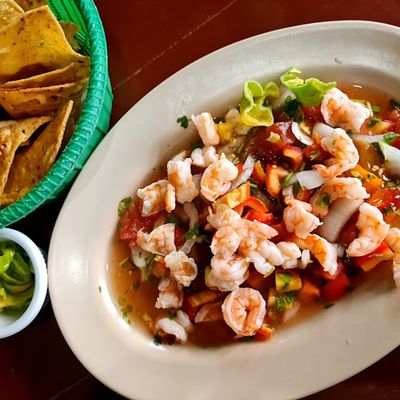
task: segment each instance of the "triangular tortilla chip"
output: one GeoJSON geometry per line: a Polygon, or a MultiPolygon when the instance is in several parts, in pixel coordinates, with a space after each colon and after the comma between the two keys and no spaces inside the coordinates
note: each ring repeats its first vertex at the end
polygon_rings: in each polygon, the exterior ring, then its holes
{"type": "Polygon", "coordinates": [[[69,44],[61,27],[57,20],[51,12],[47,5],[27,12],[0,30],[0,83],[15,79],[22,79],[33,75],[50,71],[56,69],[63,68],[75,61],[85,64],[90,63],[88,58],[75,52],[69,44]]]}
{"type": "Polygon", "coordinates": [[[0,193],[2,193],[6,183],[12,163],[14,159],[16,150],[17,150],[21,143],[29,139],[30,136],[42,125],[52,119],[48,116],[45,117],[33,118],[17,121],[2,121],[0,128],[0,193]]]}
{"type": "Polygon", "coordinates": [[[17,3],[26,11],[43,6],[48,4],[48,1],[46,0],[16,0],[17,3]]]}
{"type": "Polygon", "coordinates": [[[4,205],[8,199],[12,198],[16,199],[21,197],[31,189],[43,178],[53,165],[57,157],[61,144],[67,122],[73,106],[73,101],[68,101],[60,110],[55,117],[41,133],[31,145],[23,148],[16,154],[8,178],[3,194],[0,198],[0,205],[4,205]]]}
{"type": "Polygon", "coordinates": [[[71,22],[61,21],[60,20],[60,24],[63,30],[67,40],[71,46],[75,51],[79,51],[80,50],[80,46],[76,39],[75,38],[76,34],[79,32],[80,28],[79,26],[71,22]]]}
{"type": "Polygon", "coordinates": [[[74,95],[80,92],[87,83],[87,78],[80,81],[54,86],[23,89],[4,89],[0,88],[0,104],[12,118],[19,118],[27,116],[38,116],[45,115],[55,110],[63,103],[74,95]]]}
{"type": "Polygon", "coordinates": [[[30,88],[45,87],[58,85],[75,82],[88,77],[89,75],[89,67],[90,66],[75,62],[71,62],[68,66],[48,72],[23,79],[11,81],[9,81],[0,86],[0,89],[12,89],[21,88],[25,89],[30,88]]]}
{"type": "Polygon", "coordinates": [[[0,0],[0,26],[4,26],[9,23],[16,18],[22,16],[20,15],[24,13],[24,11],[15,1],[11,0],[0,0]]]}

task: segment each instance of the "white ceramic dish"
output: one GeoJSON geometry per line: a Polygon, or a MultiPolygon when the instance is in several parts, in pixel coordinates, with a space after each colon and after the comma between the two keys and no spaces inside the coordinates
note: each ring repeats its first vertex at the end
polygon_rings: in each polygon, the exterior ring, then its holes
{"type": "Polygon", "coordinates": [[[5,228],[0,230],[0,242],[5,241],[15,242],[24,249],[31,260],[35,276],[35,289],[31,300],[28,307],[23,313],[10,315],[8,314],[0,313],[0,339],[11,336],[25,329],[34,319],[38,314],[46,298],[47,290],[47,273],[46,264],[40,249],[38,247],[31,239],[21,232],[15,230],[13,229],[5,228]]]}
{"type": "Polygon", "coordinates": [[[336,383],[356,373],[379,359],[400,344],[400,293],[389,280],[366,284],[335,306],[277,334],[271,341],[264,343],[244,343],[210,350],[181,346],[156,347],[148,335],[125,323],[114,305],[108,287],[106,269],[109,247],[117,221],[116,208],[120,199],[132,193],[161,161],[188,141],[189,133],[176,125],[176,117],[206,110],[216,115],[240,100],[243,81],[249,79],[266,80],[275,79],[293,63],[307,75],[314,75],[324,80],[334,80],[365,84],[376,87],[393,95],[400,92],[398,69],[400,62],[400,28],[369,22],[346,21],[306,25],[273,32],[251,38],[222,49],[192,64],[165,81],[135,105],[113,129],[97,149],[76,181],[59,216],[52,238],[49,256],[50,292],[56,317],[66,339],[75,354],[92,374],[119,393],[137,400],[174,399],[270,399],[277,400],[298,398],[336,383]]]}

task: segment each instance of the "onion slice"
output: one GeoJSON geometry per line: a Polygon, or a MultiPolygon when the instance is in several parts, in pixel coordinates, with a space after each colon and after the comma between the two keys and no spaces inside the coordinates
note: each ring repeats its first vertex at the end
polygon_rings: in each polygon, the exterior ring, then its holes
{"type": "Polygon", "coordinates": [[[322,221],[322,225],[317,228],[316,233],[332,243],[336,242],[338,238],[340,233],[351,216],[357,211],[364,200],[360,199],[352,199],[342,198],[335,201],[330,208],[328,213],[322,221]]]}
{"type": "Polygon", "coordinates": [[[292,132],[297,139],[303,144],[307,145],[311,145],[314,143],[313,139],[304,132],[301,129],[298,123],[296,122],[292,122],[291,127],[292,132]]]}
{"type": "Polygon", "coordinates": [[[355,134],[351,136],[352,140],[356,142],[375,143],[381,142],[384,141],[386,134],[376,135],[369,135],[355,134]]]}
{"type": "Polygon", "coordinates": [[[379,142],[380,151],[381,150],[385,160],[385,166],[388,172],[389,172],[393,175],[398,176],[400,176],[400,150],[384,142],[379,142]]]}
{"type": "Polygon", "coordinates": [[[326,124],[318,122],[314,124],[313,131],[322,137],[326,137],[331,135],[334,129],[330,126],[326,124]]]}
{"type": "Polygon", "coordinates": [[[242,184],[248,181],[251,176],[252,173],[254,168],[255,162],[252,156],[249,155],[243,165],[243,169],[241,173],[238,176],[232,183],[230,189],[230,191],[238,187],[242,184]]]}
{"type": "Polygon", "coordinates": [[[319,171],[315,170],[307,170],[305,171],[297,172],[296,177],[302,188],[307,190],[312,189],[318,188],[326,182],[326,179],[322,177],[319,171]]]}

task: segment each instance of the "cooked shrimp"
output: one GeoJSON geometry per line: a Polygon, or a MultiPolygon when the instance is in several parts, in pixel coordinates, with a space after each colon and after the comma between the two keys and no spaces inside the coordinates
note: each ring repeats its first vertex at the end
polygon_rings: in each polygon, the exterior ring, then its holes
{"type": "Polygon", "coordinates": [[[225,204],[220,204],[216,207],[215,214],[210,206],[209,211],[209,215],[207,216],[207,220],[211,226],[217,229],[221,228],[221,227],[241,218],[239,214],[235,211],[225,204]]]}
{"type": "Polygon", "coordinates": [[[286,228],[288,232],[293,233],[299,237],[304,239],[314,230],[321,224],[320,220],[316,216],[311,213],[312,209],[311,205],[307,203],[288,197],[285,200],[287,206],[284,210],[283,215],[283,219],[286,228]]]}
{"type": "Polygon", "coordinates": [[[238,169],[231,161],[227,160],[224,154],[221,154],[220,159],[217,161],[209,165],[204,172],[200,182],[202,195],[209,201],[215,201],[218,197],[223,195],[229,190],[231,181],[232,181],[237,177],[238,173],[238,169]]]}
{"type": "Polygon", "coordinates": [[[240,255],[245,257],[254,264],[257,271],[264,275],[273,271],[274,267],[283,263],[283,258],[279,250],[274,243],[270,242],[269,239],[277,235],[277,231],[269,226],[259,222],[242,219],[234,221],[231,225],[235,228],[241,239],[238,251],[240,255]]]}
{"type": "Polygon", "coordinates": [[[197,166],[198,167],[205,168],[209,166],[211,164],[217,161],[218,161],[218,155],[214,146],[205,146],[202,148],[197,148],[192,151],[191,156],[193,165],[197,166]]]}
{"type": "Polygon", "coordinates": [[[169,277],[163,277],[160,281],[158,285],[159,294],[156,302],[155,307],[159,309],[161,308],[165,309],[166,308],[181,308],[183,301],[183,294],[182,285],[174,280],[173,278],[169,277]]]}
{"type": "Polygon", "coordinates": [[[240,244],[242,238],[236,230],[231,224],[228,224],[223,226],[217,230],[213,237],[211,246],[210,247],[213,254],[221,254],[230,255],[234,253],[238,248],[240,244]]]}
{"type": "Polygon", "coordinates": [[[328,178],[332,178],[342,174],[342,173],[353,168],[357,165],[359,158],[358,150],[349,136],[342,128],[336,128],[329,136],[321,138],[320,146],[334,157],[329,159],[325,162],[326,165],[319,164],[312,166],[320,172],[323,177],[328,178]]]}
{"type": "Polygon", "coordinates": [[[221,302],[209,303],[204,304],[199,310],[196,314],[194,321],[195,323],[206,322],[214,321],[218,320],[223,319],[222,309],[221,308],[222,304],[222,300],[221,302]]]}
{"type": "Polygon", "coordinates": [[[221,291],[225,292],[234,290],[247,279],[249,262],[245,258],[235,254],[228,256],[224,256],[220,254],[213,257],[211,261],[211,268],[206,268],[205,279],[206,285],[211,288],[217,288],[221,291]]]}
{"type": "Polygon", "coordinates": [[[199,194],[199,192],[193,179],[191,172],[191,164],[192,162],[190,158],[188,158],[183,161],[175,160],[170,160],[167,165],[168,179],[175,189],[177,201],[181,203],[190,202],[199,194]]]}
{"type": "Polygon", "coordinates": [[[172,223],[168,223],[158,227],[148,234],[140,230],[137,234],[137,239],[136,244],[144,250],[154,254],[159,254],[165,256],[172,252],[172,251],[176,251],[174,230],[175,232],[175,225],[172,223]]]}
{"type": "Polygon", "coordinates": [[[255,335],[256,331],[261,327],[266,313],[266,303],[259,291],[251,288],[238,288],[230,293],[225,299],[222,305],[222,309],[224,320],[232,329],[236,334],[236,338],[255,335]]]}
{"type": "Polygon", "coordinates": [[[147,216],[155,214],[161,211],[166,208],[168,212],[172,211],[175,207],[175,194],[173,189],[167,180],[160,180],[140,189],[137,190],[137,196],[143,200],[142,216],[147,216]]]}
{"type": "Polygon", "coordinates": [[[303,250],[309,250],[319,262],[325,271],[332,275],[336,272],[338,264],[337,263],[337,251],[334,245],[329,242],[323,238],[315,234],[310,234],[307,238],[303,239],[299,238],[295,236],[292,240],[303,250]]]}
{"type": "Polygon", "coordinates": [[[361,199],[365,199],[369,197],[369,195],[359,179],[353,178],[340,177],[330,179],[320,188],[318,192],[313,195],[310,201],[312,207],[313,213],[320,217],[326,216],[329,210],[328,205],[339,198],[345,198],[353,200],[361,199]]]}
{"type": "Polygon", "coordinates": [[[361,126],[370,115],[369,109],[363,105],[357,102],[351,101],[345,93],[336,88],[334,88],[325,93],[325,94],[321,104],[321,112],[325,120],[325,122],[333,127],[340,127],[347,131],[350,130],[354,133],[359,133],[361,126]]]}
{"type": "Polygon", "coordinates": [[[220,142],[220,137],[219,137],[216,125],[214,122],[213,118],[210,113],[203,113],[198,115],[192,115],[191,118],[195,125],[198,131],[200,137],[205,145],[218,145],[220,142]]]}
{"type": "Polygon", "coordinates": [[[385,240],[390,247],[394,251],[393,266],[393,276],[396,286],[400,288],[400,229],[396,228],[390,228],[385,240]]]}
{"type": "Polygon", "coordinates": [[[175,336],[176,340],[183,343],[187,341],[187,336],[188,332],[192,329],[192,325],[188,316],[182,310],[178,310],[177,315],[175,319],[165,318],[160,318],[155,325],[155,331],[162,336],[171,335],[175,336]]]}
{"type": "Polygon", "coordinates": [[[299,259],[302,255],[302,253],[298,246],[295,243],[282,241],[282,242],[277,243],[277,247],[280,251],[284,259],[282,266],[284,269],[288,269],[295,268],[298,266],[299,259]]]}
{"type": "Polygon", "coordinates": [[[347,254],[352,257],[359,257],[370,253],[376,249],[383,241],[388,233],[389,229],[389,225],[383,220],[383,215],[379,209],[367,203],[363,203],[359,209],[359,215],[355,226],[359,229],[359,236],[350,243],[347,249],[347,254]]]}
{"type": "Polygon", "coordinates": [[[166,256],[164,260],[165,260],[166,267],[170,270],[171,276],[177,281],[183,285],[183,286],[188,287],[191,283],[197,276],[198,271],[197,266],[193,258],[189,258],[183,251],[173,251],[166,256]]]}

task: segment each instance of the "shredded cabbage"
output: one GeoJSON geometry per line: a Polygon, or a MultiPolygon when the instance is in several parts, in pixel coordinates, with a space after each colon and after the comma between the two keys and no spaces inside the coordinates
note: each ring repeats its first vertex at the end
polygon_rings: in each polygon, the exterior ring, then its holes
{"type": "Polygon", "coordinates": [[[280,77],[280,82],[295,94],[297,99],[302,105],[309,106],[314,106],[319,105],[322,101],[324,94],[329,90],[336,86],[336,82],[331,82],[325,83],[316,78],[309,78],[305,80],[297,76],[302,72],[294,67],[292,67],[280,77]]]}
{"type": "Polygon", "coordinates": [[[240,112],[243,123],[249,126],[269,126],[273,124],[274,120],[272,110],[268,103],[273,100],[279,97],[279,87],[273,82],[268,82],[264,88],[258,82],[251,80],[244,83],[243,97],[240,104],[240,112]]]}

